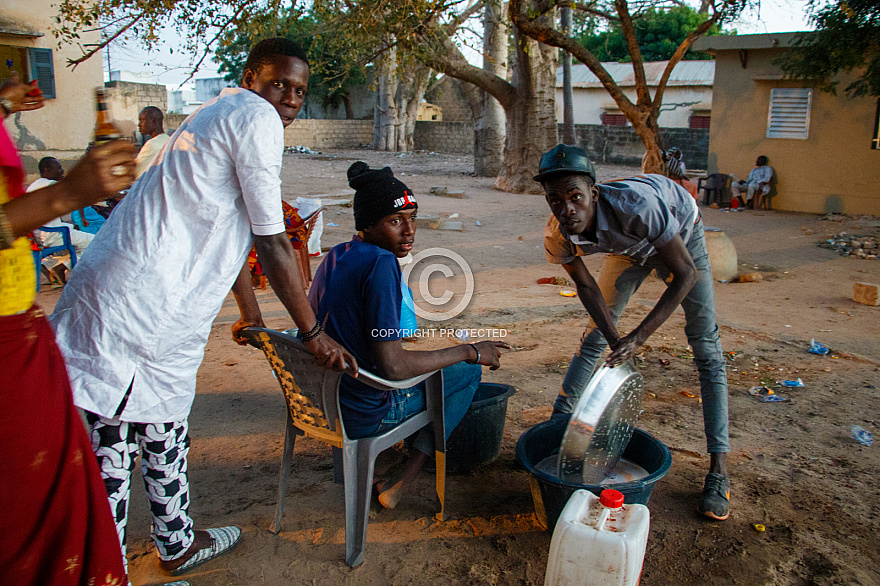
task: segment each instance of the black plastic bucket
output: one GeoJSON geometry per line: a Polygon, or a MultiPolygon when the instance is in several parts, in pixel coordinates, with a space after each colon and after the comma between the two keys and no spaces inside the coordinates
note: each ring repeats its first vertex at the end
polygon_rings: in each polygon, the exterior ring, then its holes
{"type": "Polygon", "coordinates": [[[508,398],[516,393],[514,387],[510,385],[491,383],[480,383],[470,407],[461,421],[451,434],[447,442],[446,464],[448,473],[463,472],[468,471],[493,461],[499,456],[506,417],[508,398]]]}
{"type": "Polygon", "coordinates": [[[604,489],[614,489],[623,493],[625,504],[647,504],[653,490],[654,483],[665,475],[671,467],[671,453],[664,444],[649,434],[639,429],[635,429],[632,437],[623,454],[624,458],[644,468],[650,474],[643,479],[619,484],[590,485],[567,482],[538,470],[535,466],[559,448],[568,422],[568,417],[560,417],[533,426],[524,433],[517,442],[516,451],[517,459],[530,473],[530,485],[537,517],[544,528],[552,531],[561,512],[573,492],[579,489],[586,489],[598,496],[604,489]]]}

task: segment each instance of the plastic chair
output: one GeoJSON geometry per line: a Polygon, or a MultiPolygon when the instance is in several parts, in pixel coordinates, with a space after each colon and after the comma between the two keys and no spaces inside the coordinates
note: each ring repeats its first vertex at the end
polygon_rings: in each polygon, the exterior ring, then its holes
{"type": "Polygon", "coordinates": [[[726,174],[717,173],[712,174],[705,178],[699,178],[697,186],[697,190],[703,189],[705,194],[704,198],[704,202],[707,206],[717,200],[718,204],[722,207],[725,203],[729,204],[729,200],[726,202],[723,201],[729,176],[726,174]]]}
{"type": "Polygon", "coordinates": [[[275,534],[281,531],[284,503],[296,435],[307,435],[341,450],[344,479],[346,534],[346,564],[354,568],[363,562],[376,456],[433,421],[435,437],[436,488],[439,504],[438,520],[444,520],[446,454],[443,403],[443,378],[440,370],[402,381],[389,381],[361,369],[357,380],[377,389],[387,390],[409,387],[426,380],[426,410],[408,419],[384,434],[357,439],[348,439],[340,415],[338,391],[343,373],[330,371],[315,364],[314,359],[299,339],[285,333],[265,328],[246,328],[241,333],[252,345],[263,350],[279,382],[288,407],[288,413],[275,518],[270,529],[275,534]]]}
{"type": "Polygon", "coordinates": [[[53,254],[66,251],[70,253],[71,271],[77,262],[75,247],[71,243],[70,229],[64,226],[56,227],[43,226],[37,230],[47,232],[56,232],[61,233],[63,240],[63,244],[58,246],[46,247],[42,247],[36,243],[37,248],[33,252],[36,269],[36,291],[40,292],[41,263],[42,259],[53,254]]]}
{"type": "Polygon", "coordinates": [[[307,288],[311,285],[312,275],[308,246],[308,241],[313,231],[320,214],[324,208],[322,206],[303,219],[303,229],[304,229],[302,241],[303,245],[295,251],[304,285],[307,288]]]}

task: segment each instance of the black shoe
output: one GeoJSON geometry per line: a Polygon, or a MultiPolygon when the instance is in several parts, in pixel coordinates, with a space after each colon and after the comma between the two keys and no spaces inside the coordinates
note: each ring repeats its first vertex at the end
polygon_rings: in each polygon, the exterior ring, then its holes
{"type": "Polygon", "coordinates": [[[728,518],[730,513],[730,507],[729,503],[730,495],[730,483],[729,478],[717,473],[709,473],[706,477],[702,494],[699,505],[698,510],[702,515],[718,520],[724,520],[728,518]]]}

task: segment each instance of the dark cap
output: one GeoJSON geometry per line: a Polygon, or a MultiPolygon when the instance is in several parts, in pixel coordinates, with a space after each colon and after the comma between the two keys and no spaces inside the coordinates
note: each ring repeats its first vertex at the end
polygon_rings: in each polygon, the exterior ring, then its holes
{"type": "Polygon", "coordinates": [[[535,181],[542,182],[555,176],[560,175],[577,174],[588,175],[595,184],[596,178],[594,167],[584,150],[576,146],[559,144],[542,156],[539,167],[539,174],[533,177],[535,181]]]}

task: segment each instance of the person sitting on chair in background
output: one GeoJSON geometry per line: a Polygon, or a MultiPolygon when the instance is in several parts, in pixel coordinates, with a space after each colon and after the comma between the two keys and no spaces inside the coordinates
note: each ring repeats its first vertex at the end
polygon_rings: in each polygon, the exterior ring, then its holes
{"type": "MultiPolygon", "coordinates": [[[[64,177],[64,170],[60,162],[52,157],[43,157],[37,165],[41,176],[28,187],[27,192],[29,193],[56,183],[64,177]]],[[[61,218],[57,218],[43,225],[47,227],[65,227],[69,229],[71,242],[79,259],[86,247],[92,242],[94,235],[77,229],[72,223],[63,222],[61,218]]],[[[57,279],[62,284],[66,283],[65,269],[69,271],[71,266],[69,257],[62,260],[56,260],[49,257],[43,259],[42,268],[49,280],[57,279]]],[[[40,245],[45,248],[63,245],[63,233],[35,230],[34,235],[40,245]]]]}
{"type": "Polygon", "coordinates": [[[169,142],[170,138],[164,131],[164,117],[162,111],[154,106],[147,106],[139,112],[138,125],[138,131],[147,139],[137,156],[136,176],[140,177],[151,164],[165,145],[169,142]]]}
{"type": "Polygon", "coordinates": [[[755,168],[751,170],[746,180],[737,180],[732,175],[731,188],[732,196],[738,199],[740,204],[744,207],[750,205],[752,209],[758,209],[762,200],[770,191],[770,182],[773,176],[773,168],[768,165],[768,158],[762,155],[757,158],[755,168]],[[741,194],[744,190],[746,193],[745,201],[741,194]]]}
{"type": "Polygon", "coordinates": [[[682,159],[682,151],[677,147],[671,147],[667,152],[667,177],[685,188],[688,192],[695,200],[699,201],[698,189],[696,185],[687,178],[686,173],[686,167],[682,159]]]}
{"type": "MultiPolygon", "coordinates": [[[[358,161],[348,169],[349,184],[355,191],[353,204],[356,229],[363,235],[333,247],[317,270],[309,296],[312,307],[327,333],[355,356],[361,366],[390,380],[400,380],[443,369],[445,434],[447,438],[468,410],[481,378],[480,364],[499,369],[500,348],[510,348],[506,343],[491,341],[460,345],[433,351],[409,351],[402,347],[401,309],[402,299],[400,259],[412,250],[416,228],[417,203],[407,186],[394,177],[390,168],[370,169],[366,163],[358,161]]],[[[406,389],[378,391],[345,374],[340,384],[339,401],[344,427],[349,438],[359,438],[384,433],[426,408],[424,383],[406,389]]],[[[410,458],[400,473],[377,484],[380,505],[392,509],[433,452],[433,432],[427,427],[416,434],[410,458]]]]}

